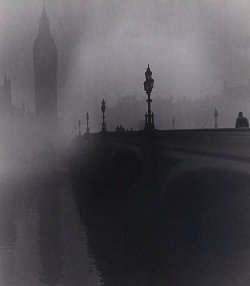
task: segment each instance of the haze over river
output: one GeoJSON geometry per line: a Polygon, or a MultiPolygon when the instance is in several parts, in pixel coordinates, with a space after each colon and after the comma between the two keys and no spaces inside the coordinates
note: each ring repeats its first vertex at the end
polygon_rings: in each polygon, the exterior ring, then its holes
{"type": "Polygon", "coordinates": [[[69,183],[66,178],[55,176],[44,177],[34,176],[13,176],[13,173],[10,177],[6,176],[1,178],[0,185],[0,286],[17,286],[64,285],[82,285],[97,286],[101,285],[100,280],[100,275],[96,269],[94,264],[94,260],[89,253],[87,242],[87,235],[83,225],[81,224],[79,215],[73,199],[73,194],[69,183]]]}

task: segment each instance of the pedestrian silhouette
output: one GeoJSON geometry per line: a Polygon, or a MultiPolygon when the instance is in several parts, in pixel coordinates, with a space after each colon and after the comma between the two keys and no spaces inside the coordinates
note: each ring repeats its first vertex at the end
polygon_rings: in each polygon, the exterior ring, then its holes
{"type": "Polygon", "coordinates": [[[120,132],[125,132],[125,130],[123,126],[121,124],[119,127],[120,132]]]}
{"type": "Polygon", "coordinates": [[[236,120],[235,128],[249,128],[249,123],[247,118],[245,117],[244,117],[242,112],[239,112],[238,116],[236,120]]]}
{"type": "Polygon", "coordinates": [[[123,128],[121,124],[120,126],[117,126],[115,130],[117,132],[125,132],[124,126],[123,128]]]}

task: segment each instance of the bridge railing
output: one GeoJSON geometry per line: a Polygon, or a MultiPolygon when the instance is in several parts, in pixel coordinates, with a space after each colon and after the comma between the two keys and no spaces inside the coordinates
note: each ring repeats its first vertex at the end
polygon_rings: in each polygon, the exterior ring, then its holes
{"type": "Polygon", "coordinates": [[[209,129],[205,130],[201,129],[202,130],[179,130],[168,132],[160,131],[158,136],[160,144],[165,146],[170,149],[175,150],[198,152],[216,155],[224,155],[235,156],[245,158],[250,158],[250,129],[209,129]]]}
{"type": "Polygon", "coordinates": [[[101,144],[134,145],[142,148],[146,146],[150,146],[152,144],[161,148],[176,151],[192,152],[216,155],[225,156],[235,156],[244,159],[250,159],[250,129],[195,129],[189,130],[186,129],[182,130],[173,130],[149,132],[138,131],[128,132],[118,132],[96,133],[82,136],[79,140],[88,142],[88,146],[93,146],[97,141],[101,144]]]}

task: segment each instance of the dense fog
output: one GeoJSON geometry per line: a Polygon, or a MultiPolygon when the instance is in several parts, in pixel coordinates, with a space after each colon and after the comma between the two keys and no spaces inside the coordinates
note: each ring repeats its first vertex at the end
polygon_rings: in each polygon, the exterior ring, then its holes
{"type": "MultiPolygon", "coordinates": [[[[249,17],[250,3],[246,0],[237,1],[217,0],[200,1],[196,0],[184,1],[168,0],[148,1],[140,0],[115,1],[107,0],[55,0],[46,2],[46,10],[51,23],[51,28],[58,50],[58,82],[59,120],[66,134],[70,135],[72,127],[81,115],[83,120],[87,111],[91,114],[90,124],[93,130],[99,129],[100,117],[100,100],[105,97],[108,106],[115,104],[117,100],[127,95],[135,95],[139,100],[146,98],[142,86],[147,63],[151,65],[155,82],[155,87],[152,97],[166,98],[172,95],[176,101],[183,96],[188,99],[198,99],[221,94],[224,78],[232,85],[247,85],[249,74],[249,17]]],[[[42,9],[42,1],[28,0],[0,0],[0,12],[0,75],[7,73],[12,80],[12,96],[13,104],[20,107],[23,103],[29,110],[34,111],[34,81],[32,55],[33,44],[38,32],[38,23],[42,9]]],[[[227,120],[227,126],[233,123],[227,120]]],[[[160,118],[165,115],[157,114],[160,118]]]]}
{"type": "MultiPolygon", "coordinates": [[[[249,138],[250,100],[250,0],[0,0],[0,286],[45,285],[86,285],[90,286],[109,285],[240,285],[249,285],[250,214],[249,175],[249,138]],[[148,63],[153,74],[152,113],[147,103],[143,84],[148,63]],[[89,115],[90,133],[103,132],[81,136],[85,132],[87,111],[89,115]],[[102,123],[101,102],[106,101],[106,113],[102,123]],[[234,127],[239,112],[238,125],[241,129],[221,129],[234,127]]],[[[145,86],[151,89],[149,76],[145,86]]]]}

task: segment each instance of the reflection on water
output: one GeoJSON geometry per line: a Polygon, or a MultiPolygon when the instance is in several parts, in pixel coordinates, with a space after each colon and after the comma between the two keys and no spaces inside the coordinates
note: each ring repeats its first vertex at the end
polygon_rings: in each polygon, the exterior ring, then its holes
{"type": "Polygon", "coordinates": [[[73,196],[67,179],[62,179],[62,176],[53,176],[49,177],[23,177],[3,178],[0,182],[0,286],[45,285],[85,285],[96,286],[101,285],[98,272],[96,271],[93,258],[89,257],[87,246],[87,237],[83,226],[81,225],[79,216],[72,197],[73,196]]]}
{"type": "Polygon", "coordinates": [[[55,285],[60,282],[62,275],[63,259],[63,253],[61,221],[60,220],[61,216],[60,201],[60,191],[58,182],[56,178],[44,182],[41,192],[39,193],[40,197],[38,202],[39,224],[39,253],[41,266],[40,277],[41,281],[48,285],[55,285]],[[44,190],[50,190],[50,193],[48,193],[44,190]]]}
{"type": "MultiPolygon", "coordinates": [[[[71,184],[65,175],[2,178],[0,185],[0,286],[54,285],[123,286],[208,285],[246,286],[250,281],[249,269],[250,265],[250,180],[248,176],[236,174],[200,172],[199,176],[187,175],[175,181],[157,203],[158,192],[153,192],[154,196],[148,201],[144,197],[145,186],[137,184],[128,186],[133,203],[124,194],[121,200],[117,194],[112,201],[113,192],[119,192],[118,183],[111,185],[108,179],[109,195],[105,198],[105,185],[93,184],[94,192],[88,198],[87,204],[75,204],[71,184]],[[98,190],[103,193],[98,195],[98,190]],[[95,200],[97,195],[100,200],[95,200]],[[80,205],[81,217],[79,212],[80,205]]],[[[154,189],[146,183],[147,187],[154,189]]],[[[81,187],[81,193],[85,190],[81,187]]]]}
{"type": "Polygon", "coordinates": [[[242,286],[249,285],[250,279],[249,271],[250,263],[250,179],[248,175],[219,171],[206,171],[193,174],[191,173],[177,179],[160,198],[156,188],[152,188],[152,194],[149,201],[145,200],[148,184],[134,186],[134,193],[141,194],[141,198],[135,206],[130,200],[110,200],[113,191],[115,199],[120,190],[117,185],[111,188],[108,180],[104,179],[98,183],[92,184],[90,198],[91,206],[82,205],[83,220],[86,226],[89,238],[89,246],[96,262],[97,267],[102,274],[104,285],[111,286],[139,286],[191,285],[222,286],[242,286]],[[110,195],[105,198],[106,192],[110,195]]]}

